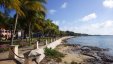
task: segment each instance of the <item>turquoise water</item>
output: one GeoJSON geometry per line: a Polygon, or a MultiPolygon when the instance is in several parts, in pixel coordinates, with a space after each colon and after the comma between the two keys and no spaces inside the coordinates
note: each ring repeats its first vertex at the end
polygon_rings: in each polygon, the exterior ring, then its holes
{"type": "Polygon", "coordinates": [[[109,48],[110,49],[109,53],[112,54],[113,54],[113,36],[82,36],[73,38],[67,40],[67,43],[72,44],[79,44],[87,46],[96,46],[102,48],[109,48]]]}

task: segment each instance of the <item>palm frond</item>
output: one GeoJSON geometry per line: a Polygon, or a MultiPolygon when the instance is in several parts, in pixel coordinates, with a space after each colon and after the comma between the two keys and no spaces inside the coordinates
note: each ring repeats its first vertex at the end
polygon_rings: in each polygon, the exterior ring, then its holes
{"type": "Polygon", "coordinates": [[[23,11],[20,9],[21,3],[19,0],[0,0],[0,5],[3,5],[5,8],[10,9],[14,9],[20,16],[24,15],[23,11]]]}
{"type": "Polygon", "coordinates": [[[26,8],[30,10],[41,11],[46,12],[46,9],[43,5],[43,4],[37,1],[28,1],[30,2],[26,2],[25,6],[26,5],[25,9],[26,8]]]}

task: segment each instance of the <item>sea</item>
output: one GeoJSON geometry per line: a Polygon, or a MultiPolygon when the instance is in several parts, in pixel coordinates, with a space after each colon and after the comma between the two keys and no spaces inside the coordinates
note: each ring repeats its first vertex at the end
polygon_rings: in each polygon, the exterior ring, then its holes
{"type": "Polygon", "coordinates": [[[95,46],[101,48],[109,49],[109,52],[106,53],[108,53],[112,55],[113,55],[113,36],[109,35],[110,36],[107,35],[105,36],[80,36],[68,39],[67,42],[69,44],[79,44],[85,46],[95,46]]]}

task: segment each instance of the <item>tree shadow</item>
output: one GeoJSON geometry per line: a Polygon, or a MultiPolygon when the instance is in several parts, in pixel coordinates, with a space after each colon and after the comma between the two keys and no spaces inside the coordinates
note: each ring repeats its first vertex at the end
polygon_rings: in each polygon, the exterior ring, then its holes
{"type": "Polygon", "coordinates": [[[0,59],[0,61],[12,60],[13,59],[9,59],[8,58],[4,59],[0,59]]]}
{"type": "Polygon", "coordinates": [[[31,61],[33,61],[37,64],[38,64],[38,61],[37,63],[36,58],[35,58],[31,61]]]}
{"type": "Polygon", "coordinates": [[[14,58],[14,62],[17,64],[22,64],[22,63],[15,59],[14,58]]]}
{"type": "Polygon", "coordinates": [[[15,59],[10,59],[6,58],[8,59],[0,59],[0,61],[4,61],[11,60],[15,62],[17,64],[22,64],[22,63],[15,59]]]}

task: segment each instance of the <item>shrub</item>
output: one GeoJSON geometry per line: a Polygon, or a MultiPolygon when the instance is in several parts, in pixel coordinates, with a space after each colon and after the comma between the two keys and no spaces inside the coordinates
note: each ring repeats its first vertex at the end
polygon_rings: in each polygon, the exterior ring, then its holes
{"type": "Polygon", "coordinates": [[[45,48],[45,54],[47,58],[48,56],[48,58],[56,60],[57,62],[61,62],[63,60],[60,58],[65,57],[63,56],[65,55],[60,52],[54,49],[49,48],[45,48]]]}

